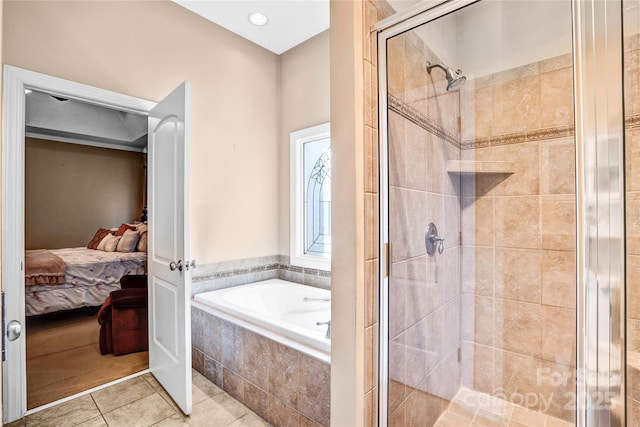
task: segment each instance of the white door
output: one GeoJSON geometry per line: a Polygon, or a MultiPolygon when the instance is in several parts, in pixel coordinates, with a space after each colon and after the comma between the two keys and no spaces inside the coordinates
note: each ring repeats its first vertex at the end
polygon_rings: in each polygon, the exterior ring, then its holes
{"type": "Polygon", "coordinates": [[[150,111],[148,127],[149,187],[149,229],[148,264],[149,288],[149,369],[185,414],[190,414],[192,405],[191,394],[191,332],[190,309],[191,278],[188,237],[188,157],[190,106],[190,83],[186,81],[150,111]]]}

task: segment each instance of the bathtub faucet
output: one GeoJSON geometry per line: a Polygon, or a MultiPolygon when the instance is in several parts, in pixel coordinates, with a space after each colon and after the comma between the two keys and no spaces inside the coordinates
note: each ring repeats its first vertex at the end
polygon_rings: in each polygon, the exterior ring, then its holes
{"type": "Polygon", "coordinates": [[[320,322],[316,322],[316,325],[320,326],[323,325],[327,325],[327,330],[325,336],[326,339],[331,339],[331,321],[329,320],[330,321],[320,322]]]}
{"type": "Polygon", "coordinates": [[[331,300],[331,298],[319,298],[303,297],[303,301],[306,302],[330,302],[331,300]]]}

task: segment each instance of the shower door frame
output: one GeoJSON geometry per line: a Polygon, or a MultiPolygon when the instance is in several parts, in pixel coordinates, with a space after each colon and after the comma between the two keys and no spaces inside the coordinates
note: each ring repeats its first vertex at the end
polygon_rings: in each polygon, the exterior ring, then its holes
{"type": "MultiPolygon", "coordinates": [[[[574,96],[576,211],[576,426],[624,426],[626,422],[625,302],[626,256],[625,240],[624,133],[622,54],[623,47],[621,2],[590,0],[572,0],[574,96]],[[594,182],[605,182],[610,189],[618,188],[617,201],[610,197],[609,191],[592,187],[594,182]],[[603,397],[620,400],[622,404],[615,407],[593,405],[603,397]],[[611,232],[611,225],[617,223],[623,237],[617,241],[611,232]],[[609,248],[616,244],[622,256],[615,260],[609,248]],[[598,219],[606,216],[610,220],[601,226],[598,219]],[[594,206],[598,209],[595,218],[589,209],[594,206]],[[611,379],[617,374],[618,382],[612,384],[611,379]],[[607,148],[605,156],[597,150],[607,148]],[[620,75],[619,81],[610,77],[620,75]]],[[[386,427],[388,419],[389,297],[389,269],[390,265],[389,220],[387,65],[387,40],[480,0],[427,0],[379,22],[371,30],[377,32],[378,62],[379,224],[379,271],[378,426],[386,427]]]]}

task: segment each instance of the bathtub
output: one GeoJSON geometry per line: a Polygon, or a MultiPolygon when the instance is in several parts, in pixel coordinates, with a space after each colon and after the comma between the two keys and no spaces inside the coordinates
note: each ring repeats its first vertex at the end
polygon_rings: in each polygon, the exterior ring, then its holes
{"type": "Polygon", "coordinates": [[[316,322],[330,321],[330,302],[318,301],[305,301],[304,298],[325,299],[330,298],[330,291],[323,289],[302,285],[278,279],[271,279],[255,283],[196,294],[194,301],[246,322],[251,326],[258,326],[257,332],[280,341],[279,337],[284,337],[288,346],[292,342],[302,344],[293,346],[311,355],[316,349],[327,356],[330,355],[331,341],[325,338],[327,325],[316,325],[316,322]],[[306,346],[311,347],[311,351],[305,351],[306,346]]]}

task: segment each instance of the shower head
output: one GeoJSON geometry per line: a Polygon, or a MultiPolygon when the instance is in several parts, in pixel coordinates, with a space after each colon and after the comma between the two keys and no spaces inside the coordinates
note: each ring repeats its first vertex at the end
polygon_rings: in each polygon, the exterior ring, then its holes
{"type": "Polygon", "coordinates": [[[434,67],[438,67],[445,71],[446,76],[448,83],[447,87],[447,91],[451,91],[459,89],[466,81],[466,77],[460,73],[463,71],[459,69],[455,70],[440,63],[436,64],[432,64],[428,61],[426,69],[429,74],[434,67]]]}

